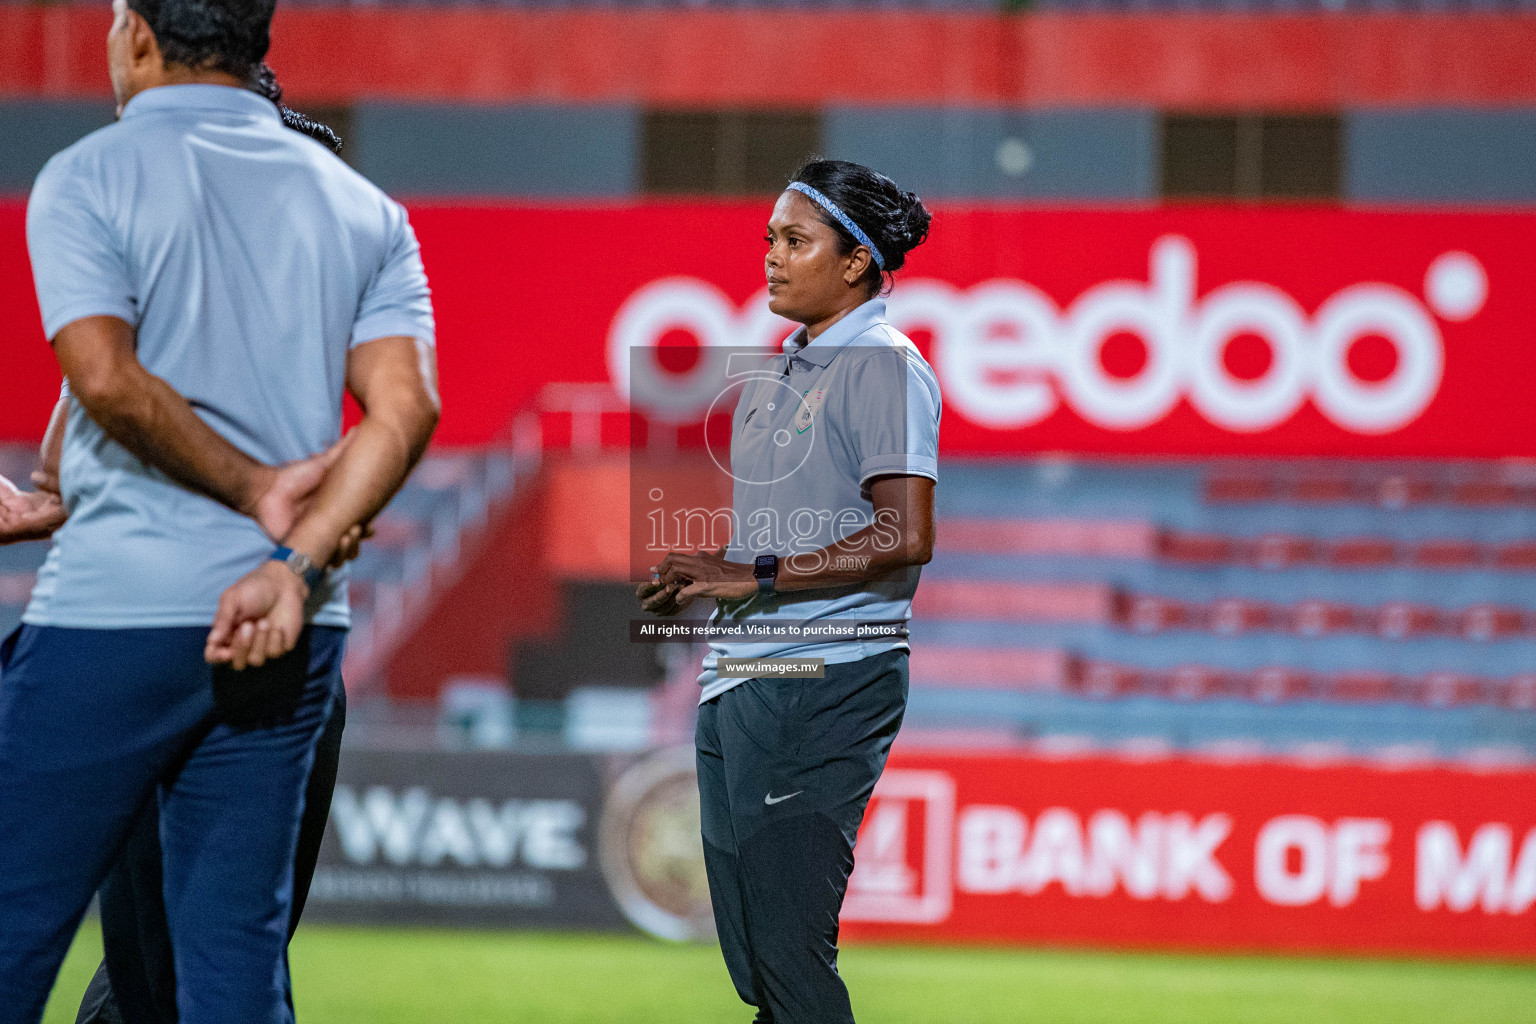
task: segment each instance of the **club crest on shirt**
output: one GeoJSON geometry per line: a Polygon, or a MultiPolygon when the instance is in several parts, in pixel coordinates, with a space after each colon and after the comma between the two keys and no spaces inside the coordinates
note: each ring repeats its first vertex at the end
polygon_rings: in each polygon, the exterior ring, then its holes
{"type": "Polygon", "coordinates": [[[794,422],[797,433],[803,434],[812,424],[815,415],[822,403],[825,395],[825,388],[809,389],[803,393],[802,400],[794,422]]]}

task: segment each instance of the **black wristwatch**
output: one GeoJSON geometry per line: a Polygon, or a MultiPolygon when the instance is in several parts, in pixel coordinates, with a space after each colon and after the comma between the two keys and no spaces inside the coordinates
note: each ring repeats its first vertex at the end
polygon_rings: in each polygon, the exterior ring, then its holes
{"type": "Polygon", "coordinates": [[[308,556],[285,546],[278,546],[270,556],[270,560],[281,562],[304,582],[312,593],[324,578],[325,570],[314,565],[308,556]]]}
{"type": "Polygon", "coordinates": [[[774,594],[776,579],[779,569],[779,560],[776,555],[769,554],[755,556],[753,574],[757,582],[759,594],[766,596],[774,594]]]}

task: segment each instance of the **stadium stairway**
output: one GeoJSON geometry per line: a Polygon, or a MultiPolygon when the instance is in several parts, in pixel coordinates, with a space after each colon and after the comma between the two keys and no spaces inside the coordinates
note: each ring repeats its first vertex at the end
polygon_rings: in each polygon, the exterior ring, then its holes
{"type": "Polygon", "coordinates": [[[1536,482],[1528,465],[1352,465],[1336,463],[1130,464],[1044,460],[1031,463],[949,462],[938,495],[938,547],[914,606],[911,739],[930,742],[1031,744],[1051,749],[1369,758],[1399,764],[1451,759],[1495,765],[1536,759],[1536,482]]]}

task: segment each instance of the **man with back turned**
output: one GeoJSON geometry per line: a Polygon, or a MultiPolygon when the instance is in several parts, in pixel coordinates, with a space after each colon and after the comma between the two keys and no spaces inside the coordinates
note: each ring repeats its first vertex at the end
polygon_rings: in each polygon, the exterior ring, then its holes
{"type": "Polygon", "coordinates": [[[67,419],[58,474],[64,518],[19,629],[0,649],[0,984],[0,1022],[36,1022],[80,916],[148,801],[159,805],[165,911],[175,950],[177,1012],[183,1024],[291,1021],[285,954],[297,832],[316,742],[335,703],[348,616],[344,571],[325,571],[348,534],[380,511],[423,451],[438,418],[432,309],[417,245],[404,211],[314,141],[284,127],[277,106],[248,87],[268,47],[272,4],[263,0],[116,0],[107,57],[122,118],[50,160],[28,203],[28,240],[45,328],[67,382],[67,419]],[[343,391],[352,392],[365,416],[338,449],[343,391]]]}

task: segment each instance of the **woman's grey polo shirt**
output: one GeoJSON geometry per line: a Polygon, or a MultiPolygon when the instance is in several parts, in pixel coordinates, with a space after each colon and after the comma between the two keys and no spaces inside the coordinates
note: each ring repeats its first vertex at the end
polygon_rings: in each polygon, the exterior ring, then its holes
{"type": "MultiPolygon", "coordinates": [[[[214,430],[261,463],[276,464],[317,454],[339,439],[348,347],[391,335],[435,342],[430,295],[416,240],[403,209],[314,140],[284,126],[273,103],[247,90],[215,85],[179,85],[147,89],[128,102],[119,122],[94,133],[52,158],[39,175],[29,202],[26,234],[47,338],[74,320],[97,315],[116,316],[136,328],[138,360],[185,398],[214,430]]],[[[56,535],[23,622],[84,629],[211,625],[221,592],[274,549],[254,521],[181,487],[116,445],[74,401],[70,403],[60,479],[70,518],[56,535]]],[[[335,573],[311,621],[342,627],[349,623],[344,571],[335,573]]]]}
{"type": "MultiPolygon", "coordinates": [[[[882,475],[914,475],[937,480],[937,449],[941,399],[936,375],[909,339],[885,322],[885,302],[875,299],[862,304],[807,345],[803,328],[784,342],[784,354],[755,365],[732,385],[742,390],[734,412],[731,448],[734,534],[726,559],[748,563],[761,554],[790,555],[812,552],[865,529],[874,518],[867,485],[882,475]]],[[[914,566],[878,582],[754,597],[742,603],[721,604],[710,621],[744,623],[760,620],[813,627],[818,622],[887,624],[897,635],[832,641],[712,642],[700,676],[703,703],[743,681],[716,676],[717,658],[821,658],[830,664],[854,661],[908,646],[904,631],[921,570],[914,566]]],[[[877,528],[874,543],[894,542],[895,530],[877,528]]]]}

